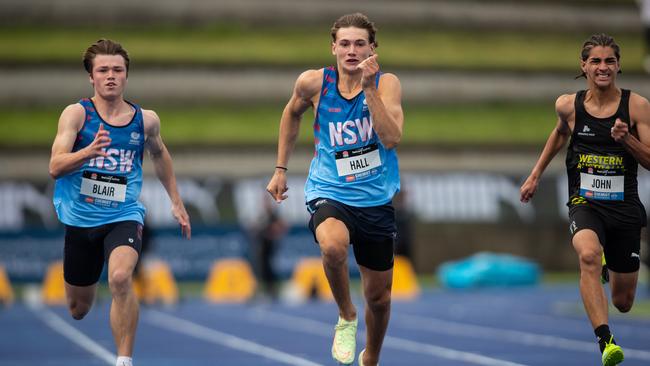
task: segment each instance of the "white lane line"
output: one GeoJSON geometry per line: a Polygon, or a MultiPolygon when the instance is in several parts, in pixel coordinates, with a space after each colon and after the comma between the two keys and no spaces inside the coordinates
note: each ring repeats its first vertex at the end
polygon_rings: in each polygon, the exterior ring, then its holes
{"type": "MultiPolygon", "coordinates": [[[[589,352],[589,353],[597,351],[597,344],[594,342],[586,342],[559,337],[512,330],[447,321],[433,318],[418,316],[399,314],[393,314],[393,319],[392,326],[409,329],[476,338],[485,339],[494,339],[496,333],[500,341],[504,341],[538,347],[543,347],[556,348],[574,351],[589,352]]],[[[641,350],[631,349],[624,346],[625,357],[635,359],[650,361],[650,352],[641,350]]]]}
{"type": "Polygon", "coordinates": [[[69,324],[56,314],[45,307],[40,305],[27,303],[28,308],[42,321],[48,326],[56,332],[62,335],[88,352],[103,361],[109,365],[114,366],[116,361],[116,355],[104,348],[80,331],[69,324]]]}
{"type": "Polygon", "coordinates": [[[198,339],[256,355],[286,364],[298,366],[324,366],[305,359],[244,339],[203,326],[184,319],[173,316],[159,311],[150,310],[145,313],[144,320],[150,324],[176,332],[188,335],[198,339]]]}
{"type": "MultiPolygon", "coordinates": [[[[396,337],[386,336],[384,342],[384,347],[415,353],[425,354],[430,356],[481,365],[488,366],[524,366],[526,365],[489,357],[469,352],[460,351],[431,344],[413,341],[396,337]]],[[[315,320],[263,310],[258,310],[249,318],[253,321],[282,328],[322,336],[333,337],[333,325],[315,320]]]]}

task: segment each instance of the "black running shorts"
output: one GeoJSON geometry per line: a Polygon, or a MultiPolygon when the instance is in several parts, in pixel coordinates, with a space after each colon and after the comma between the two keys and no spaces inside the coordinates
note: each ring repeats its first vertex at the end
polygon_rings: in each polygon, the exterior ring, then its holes
{"type": "Polygon", "coordinates": [[[328,198],[319,198],[308,202],[308,209],[311,214],[309,225],[316,241],[316,227],[331,216],[343,222],[347,227],[357,264],[376,271],[385,271],[392,268],[394,260],[393,252],[397,233],[395,221],[395,212],[391,203],[373,207],[353,207],[328,198]]]}
{"type": "Polygon", "coordinates": [[[640,266],[640,246],[641,226],[617,223],[607,219],[600,211],[587,205],[578,205],[570,208],[569,212],[570,230],[572,239],[577,232],[583,229],[591,229],[596,233],[603,248],[608,268],[614,272],[621,273],[630,273],[638,271],[640,266]]]}
{"type": "Polygon", "coordinates": [[[112,250],[119,246],[126,245],[134,248],[140,255],[142,239],[142,225],[135,221],[122,221],[94,227],[87,228],[70,226],[65,226],[64,265],[64,279],[68,284],[76,286],[88,286],[94,284],[98,281],[103,269],[104,263],[109,257],[112,250]]]}

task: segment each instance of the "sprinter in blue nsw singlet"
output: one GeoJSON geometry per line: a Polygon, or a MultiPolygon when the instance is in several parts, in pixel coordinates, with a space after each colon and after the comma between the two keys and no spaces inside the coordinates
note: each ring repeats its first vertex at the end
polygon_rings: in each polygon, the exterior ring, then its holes
{"type": "MultiPolygon", "coordinates": [[[[316,152],[310,167],[310,172],[305,188],[306,201],[308,202],[316,198],[331,198],[355,207],[365,207],[378,206],[389,202],[400,187],[397,155],[394,149],[385,149],[372,127],[372,119],[362,91],[350,100],[340,96],[337,85],[338,74],[335,67],[325,67],[319,103],[314,124],[315,148],[316,152]]],[[[378,84],[381,73],[376,78],[378,84]]]]}
{"type": "Polygon", "coordinates": [[[78,134],[72,152],[82,149],[92,143],[101,125],[110,132],[111,145],[105,149],[106,157],[99,156],[90,159],[80,168],[56,180],[54,195],[54,205],[60,221],[67,225],[81,227],[93,227],[113,222],[133,220],[142,224],[144,220],[145,208],[138,200],[142,184],[142,161],[145,137],[142,112],[139,106],[131,104],[135,111],[133,119],[125,126],[115,127],[102,120],[90,99],[84,98],[79,103],[84,107],[86,115],[84,125],[78,134]]]}

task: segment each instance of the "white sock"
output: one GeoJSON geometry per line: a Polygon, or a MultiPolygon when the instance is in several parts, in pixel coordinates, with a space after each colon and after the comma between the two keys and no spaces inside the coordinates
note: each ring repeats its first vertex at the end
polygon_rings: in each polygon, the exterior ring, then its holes
{"type": "Polygon", "coordinates": [[[117,357],[116,366],[133,366],[131,357],[122,356],[119,356],[117,357]]]}

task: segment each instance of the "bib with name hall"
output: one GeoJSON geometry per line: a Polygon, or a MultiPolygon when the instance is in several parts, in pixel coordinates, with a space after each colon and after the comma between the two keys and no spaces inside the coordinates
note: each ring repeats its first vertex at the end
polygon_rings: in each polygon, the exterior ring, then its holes
{"type": "MultiPolygon", "coordinates": [[[[373,128],[373,118],[363,91],[349,99],[342,96],[338,88],[339,75],[335,67],[325,67],[323,71],[323,79],[314,124],[315,151],[305,189],[306,202],[319,198],[330,198],[355,207],[367,207],[383,205],[389,202],[400,187],[397,155],[394,149],[386,149],[373,128]]],[[[381,73],[377,74],[376,85],[379,85],[381,73]]]]}

